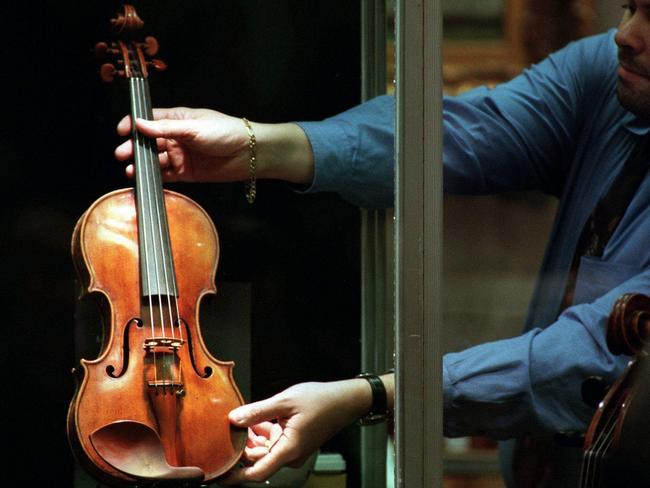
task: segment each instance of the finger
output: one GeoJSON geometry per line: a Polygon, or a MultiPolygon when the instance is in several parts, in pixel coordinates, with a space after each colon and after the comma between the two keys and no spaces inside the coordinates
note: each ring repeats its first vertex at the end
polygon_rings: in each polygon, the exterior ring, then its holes
{"type": "Polygon", "coordinates": [[[159,161],[161,168],[168,169],[174,169],[172,166],[169,155],[168,155],[167,151],[163,151],[158,154],[159,161]]]}
{"type": "Polygon", "coordinates": [[[290,442],[286,437],[282,437],[282,441],[278,443],[269,450],[266,455],[262,457],[254,464],[244,470],[244,474],[250,479],[258,481],[267,479],[275,473],[282,467],[291,463],[296,459],[296,447],[295,443],[290,442]]]}
{"type": "MultiPolygon", "coordinates": [[[[170,119],[182,119],[186,118],[187,109],[183,107],[176,108],[153,108],[153,120],[170,119]]],[[[131,115],[127,115],[118,122],[117,131],[119,135],[124,136],[128,135],[131,130],[131,115]]]]}
{"type": "Polygon", "coordinates": [[[117,131],[120,136],[126,136],[130,133],[131,129],[131,117],[132,116],[128,115],[124,117],[118,122],[117,129],[117,131]]]}
{"type": "Polygon", "coordinates": [[[258,437],[250,427],[247,431],[246,447],[254,447],[258,445],[262,445],[260,444],[257,439],[258,437]]]}
{"type": "MultiPolygon", "coordinates": [[[[115,158],[121,161],[124,161],[133,158],[133,140],[129,139],[117,146],[114,152],[115,158]]],[[[156,138],[156,144],[158,152],[162,153],[168,149],[168,139],[156,138]]]]}
{"type": "Polygon", "coordinates": [[[250,447],[262,446],[267,447],[270,445],[270,439],[264,436],[259,436],[255,435],[251,440],[251,445],[250,447]]]}
{"type": "Polygon", "coordinates": [[[278,442],[284,431],[282,426],[276,423],[277,424],[272,424],[271,431],[269,437],[270,441],[273,445],[278,442]]]}
{"type": "Polygon", "coordinates": [[[187,140],[195,139],[197,135],[194,122],[190,120],[174,120],[170,119],[148,120],[138,118],[136,121],[136,127],[139,132],[150,137],[170,139],[187,140]]]}
{"type": "Polygon", "coordinates": [[[265,439],[270,439],[273,431],[273,427],[277,425],[276,423],[265,421],[251,426],[250,429],[255,435],[262,437],[265,439]]]}
{"type": "Polygon", "coordinates": [[[290,460],[287,456],[291,455],[289,450],[279,448],[271,451],[265,456],[259,459],[254,465],[230,472],[220,483],[229,484],[239,484],[251,481],[263,481],[269,478],[290,460]]]}
{"type": "Polygon", "coordinates": [[[133,158],[133,144],[132,140],[127,140],[121,144],[115,149],[114,154],[115,158],[120,161],[126,161],[133,158]]]}
{"type": "Polygon", "coordinates": [[[268,448],[263,446],[255,446],[257,447],[245,448],[245,455],[248,460],[254,463],[261,459],[263,457],[269,454],[268,448]]]}
{"type": "Polygon", "coordinates": [[[232,423],[238,426],[245,427],[249,427],[263,422],[285,417],[288,413],[287,407],[275,396],[268,399],[244,405],[236,408],[229,413],[229,418],[232,423]]]}
{"type": "Polygon", "coordinates": [[[184,107],[178,107],[174,108],[153,108],[153,120],[169,119],[173,119],[178,120],[188,118],[190,110],[184,107]]]}
{"type": "Polygon", "coordinates": [[[133,178],[135,173],[135,168],[133,164],[131,164],[127,166],[125,171],[128,178],[133,178]]]}

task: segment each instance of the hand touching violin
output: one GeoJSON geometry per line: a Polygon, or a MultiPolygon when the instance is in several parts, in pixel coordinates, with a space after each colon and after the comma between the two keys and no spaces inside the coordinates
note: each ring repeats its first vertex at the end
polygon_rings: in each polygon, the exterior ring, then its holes
{"type": "MultiPolygon", "coordinates": [[[[163,176],[166,181],[220,182],[244,181],[249,178],[249,135],[243,120],[212,110],[178,107],[166,109],[153,109],[154,121],[136,119],[136,129],[144,135],[156,139],[163,176]]],[[[251,126],[257,142],[257,178],[281,179],[294,183],[309,184],[313,178],[313,156],[310,145],[302,129],[297,124],[265,124],[252,122],[251,126]]],[[[115,155],[119,161],[131,161],[133,157],[133,141],[128,140],[116,148],[115,155]]],[[[131,133],[131,117],[126,115],[119,123],[117,128],[119,135],[126,136],[131,133]]],[[[126,173],[133,176],[133,165],[129,165],[126,173]]]]}
{"type": "MultiPolygon", "coordinates": [[[[224,484],[238,484],[249,481],[262,481],[267,479],[283,466],[299,467],[323,444],[340,430],[366,414],[370,409],[372,401],[371,389],[366,379],[352,379],[333,382],[321,383],[312,382],[295,385],[268,399],[242,406],[232,410],[228,417],[234,425],[240,427],[249,427],[249,436],[244,456],[249,466],[233,470],[219,481],[224,484]]],[[[381,377],[387,391],[388,407],[392,410],[394,391],[392,374],[381,377]]]]}

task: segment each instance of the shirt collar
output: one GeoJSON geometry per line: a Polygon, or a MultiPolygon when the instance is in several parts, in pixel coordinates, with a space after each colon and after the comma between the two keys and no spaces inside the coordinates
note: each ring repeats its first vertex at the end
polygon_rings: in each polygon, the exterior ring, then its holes
{"type": "Polygon", "coordinates": [[[647,135],[650,131],[650,120],[639,117],[626,110],[622,118],[622,125],[628,130],[633,133],[637,135],[647,135]]]}

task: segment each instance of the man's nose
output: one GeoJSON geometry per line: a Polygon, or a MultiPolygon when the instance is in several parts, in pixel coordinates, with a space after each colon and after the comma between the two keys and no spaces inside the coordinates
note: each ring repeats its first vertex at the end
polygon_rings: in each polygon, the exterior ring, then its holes
{"type": "Polygon", "coordinates": [[[650,33],[650,23],[646,23],[644,30],[642,27],[640,18],[634,14],[628,18],[624,18],[620,24],[617,32],[615,36],[615,41],[618,46],[623,49],[625,48],[630,49],[633,53],[637,54],[643,51],[645,47],[645,43],[644,34],[650,33]]]}

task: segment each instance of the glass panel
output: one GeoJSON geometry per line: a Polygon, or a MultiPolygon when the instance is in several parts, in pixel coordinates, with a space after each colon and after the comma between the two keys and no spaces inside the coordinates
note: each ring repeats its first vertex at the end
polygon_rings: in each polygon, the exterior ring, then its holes
{"type": "MultiPolygon", "coordinates": [[[[460,351],[477,344],[518,335],[522,331],[537,272],[539,268],[555,210],[555,201],[550,197],[537,193],[519,193],[506,195],[472,196],[444,195],[443,257],[443,352],[460,351]]],[[[477,483],[473,486],[504,487],[500,472],[495,442],[481,437],[446,439],[443,457],[446,483],[477,483]]]]}
{"type": "Polygon", "coordinates": [[[475,40],[498,39],[503,38],[503,21],[505,0],[442,0],[443,18],[444,38],[456,40],[475,40]]]}
{"type": "MultiPolygon", "coordinates": [[[[361,237],[362,321],[361,350],[361,370],[382,372],[394,367],[393,356],[394,319],[393,306],[393,272],[394,266],[392,209],[362,210],[361,237]]],[[[393,2],[382,0],[367,0],[362,3],[362,93],[364,101],[393,90],[393,70],[385,61],[388,49],[392,52],[394,40],[393,25],[388,19],[393,19],[393,2]]],[[[384,424],[361,428],[361,488],[380,488],[393,485],[394,476],[392,438],[384,424]]]]}

